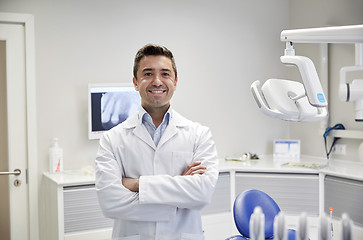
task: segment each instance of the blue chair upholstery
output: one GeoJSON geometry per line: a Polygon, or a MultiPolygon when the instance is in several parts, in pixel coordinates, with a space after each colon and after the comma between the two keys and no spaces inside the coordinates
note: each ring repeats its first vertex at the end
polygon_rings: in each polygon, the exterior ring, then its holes
{"type": "Polygon", "coordinates": [[[254,211],[255,207],[260,206],[265,216],[265,239],[273,237],[273,225],[275,216],[280,212],[280,208],[276,203],[270,196],[263,192],[255,189],[251,189],[243,192],[239,194],[235,200],[233,210],[235,224],[238,230],[243,237],[250,238],[249,223],[251,215],[254,211]]]}
{"type": "MultiPolygon", "coordinates": [[[[256,206],[260,206],[265,216],[265,239],[273,239],[273,231],[274,219],[276,215],[280,212],[280,208],[277,204],[270,196],[263,192],[258,190],[253,189],[251,190],[247,190],[239,194],[235,200],[233,210],[235,224],[238,230],[242,236],[238,235],[233,236],[224,240],[247,240],[250,238],[249,225],[250,218],[256,206]]],[[[288,229],[288,233],[287,240],[296,240],[296,231],[292,229],[288,229]]]]}
{"type": "Polygon", "coordinates": [[[248,240],[248,239],[240,235],[236,235],[231,237],[230,237],[224,240],[248,240]]]}

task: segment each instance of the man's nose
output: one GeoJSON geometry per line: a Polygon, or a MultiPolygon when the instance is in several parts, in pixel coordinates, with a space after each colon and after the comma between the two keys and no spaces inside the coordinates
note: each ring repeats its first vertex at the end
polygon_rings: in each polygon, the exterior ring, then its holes
{"type": "Polygon", "coordinates": [[[162,85],[161,76],[157,74],[156,76],[155,74],[155,76],[152,83],[154,86],[161,86],[162,85]]]}

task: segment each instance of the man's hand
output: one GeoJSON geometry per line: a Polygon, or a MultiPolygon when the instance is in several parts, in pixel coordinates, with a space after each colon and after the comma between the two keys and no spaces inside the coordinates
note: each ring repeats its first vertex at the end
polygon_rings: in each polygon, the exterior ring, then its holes
{"type": "Polygon", "coordinates": [[[138,179],[131,178],[127,178],[123,177],[122,180],[122,182],[123,186],[133,192],[139,192],[139,179],[137,178],[138,179]]]}
{"type": "Polygon", "coordinates": [[[182,175],[182,176],[198,174],[203,174],[207,171],[207,167],[202,165],[201,166],[201,161],[195,161],[197,162],[192,162],[192,163],[188,165],[186,169],[182,175]]]}

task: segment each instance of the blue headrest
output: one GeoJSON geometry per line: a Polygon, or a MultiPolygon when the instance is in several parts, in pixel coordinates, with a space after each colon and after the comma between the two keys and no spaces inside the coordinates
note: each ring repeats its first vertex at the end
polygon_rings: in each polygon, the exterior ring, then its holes
{"type": "Polygon", "coordinates": [[[233,210],[235,224],[239,232],[244,236],[248,238],[250,237],[249,229],[249,225],[250,217],[253,212],[255,207],[260,206],[265,216],[265,238],[269,238],[273,237],[273,225],[275,216],[280,212],[280,209],[274,200],[270,196],[263,192],[258,190],[252,189],[254,190],[247,190],[239,194],[235,200],[233,210]]]}

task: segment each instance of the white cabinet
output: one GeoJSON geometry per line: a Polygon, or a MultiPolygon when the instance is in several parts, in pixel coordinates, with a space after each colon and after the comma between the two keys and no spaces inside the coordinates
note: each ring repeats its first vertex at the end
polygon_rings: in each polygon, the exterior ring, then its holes
{"type": "MultiPolygon", "coordinates": [[[[80,171],[66,172],[58,174],[54,174],[44,173],[44,182],[46,197],[45,203],[46,215],[46,239],[87,240],[111,239],[113,220],[104,217],[99,206],[94,183],[94,176],[82,176],[80,171]]],[[[228,172],[220,174],[211,203],[207,207],[202,210],[203,230],[207,240],[220,239],[230,233],[226,229],[231,228],[231,209],[230,178],[230,174],[228,172]],[[224,231],[220,231],[221,226],[223,226],[224,231]]]]}
{"type": "Polygon", "coordinates": [[[64,230],[65,234],[78,232],[90,230],[100,229],[111,228],[113,224],[112,220],[104,217],[99,206],[94,183],[89,185],[67,186],[63,187],[64,218],[64,230]]]}
{"type": "Polygon", "coordinates": [[[329,215],[329,207],[333,207],[333,216],[337,218],[341,217],[343,213],[347,213],[357,226],[363,227],[363,210],[362,206],[363,198],[363,181],[348,179],[343,177],[331,176],[327,175],[324,179],[324,211],[329,215]]]}
{"type": "Polygon", "coordinates": [[[84,176],[79,172],[66,172],[59,174],[44,174],[45,200],[45,209],[46,213],[45,226],[45,231],[46,239],[53,240],[93,240],[110,239],[112,230],[113,221],[103,216],[97,199],[94,182],[94,176],[84,176]]]}
{"type": "Polygon", "coordinates": [[[231,194],[231,176],[229,172],[222,172],[219,174],[219,178],[215,188],[215,191],[210,204],[202,210],[202,217],[203,231],[205,240],[219,240],[227,238],[227,236],[231,236],[234,224],[231,209],[231,201],[233,201],[231,194]]]}
{"type": "Polygon", "coordinates": [[[279,206],[281,210],[288,214],[294,214],[298,215],[302,212],[306,212],[309,216],[318,216],[319,212],[319,177],[318,173],[313,174],[301,173],[266,173],[268,172],[260,173],[254,173],[236,172],[236,183],[235,190],[237,195],[247,189],[257,189],[266,193],[274,199],[279,206]]]}
{"type": "Polygon", "coordinates": [[[215,191],[212,198],[211,203],[202,210],[202,215],[207,215],[224,213],[232,211],[231,210],[231,206],[230,204],[232,199],[231,199],[230,178],[230,173],[228,172],[224,172],[219,174],[218,182],[217,183],[215,189],[215,191]]]}
{"type": "MultiPolygon", "coordinates": [[[[306,212],[309,217],[309,223],[308,227],[310,232],[311,239],[317,239],[311,237],[317,235],[317,223],[315,219],[319,213],[319,175],[318,171],[299,171],[276,171],[275,173],[272,167],[269,171],[259,172],[257,168],[255,171],[244,171],[240,169],[235,172],[234,182],[232,182],[231,188],[235,193],[235,197],[243,191],[251,189],[257,189],[266,193],[274,199],[280,208],[286,215],[289,228],[296,229],[298,217],[302,212],[306,212]]],[[[232,235],[239,234],[232,220],[234,230],[232,235]]]]}
{"type": "MultiPolygon", "coordinates": [[[[211,203],[202,211],[203,229],[206,240],[217,240],[224,239],[237,233],[234,223],[232,211],[233,202],[237,194],[247,189],[255,188],[266,192],[276,201],[282,210],[289,214],[299,214],[304,211],[310,215],[318,215],[319,211],[319,182],[318,171],[302,171],[293,173],[289,170],[277,172],[273,172],[273,168],[269,168],[269,171],[259,172],[256,170],[244,172],[241,168],[237,170],[225,168],[221,171],[211,203]]],[[[66,171],[60,174],[44,173],[45,201],[46,218],[45,221],[45,231],[46,239],[53,240],[59,239],[74,240],[92,240],[111,239],[113,220],[103,217],[99,206],[94,185],[94,176],[82,176],[81,171],[66,171]]]]}

